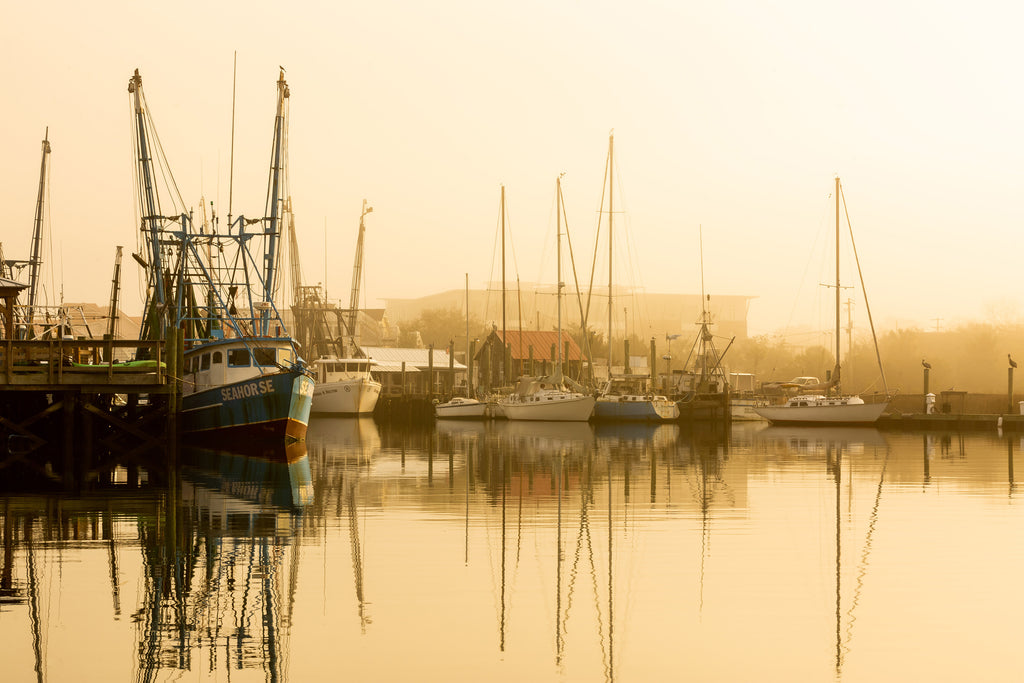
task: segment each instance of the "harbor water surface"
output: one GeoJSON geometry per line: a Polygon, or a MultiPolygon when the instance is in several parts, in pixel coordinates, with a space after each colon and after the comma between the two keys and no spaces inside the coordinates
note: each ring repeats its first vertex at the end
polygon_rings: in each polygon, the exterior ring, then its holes
{"type": "Polygon", "coordinates": [[[389,681],[1020,681],[1019,645],[1024,634],[1024,508],[1014,469],[1024,448],[1020,435],[891,433],[867,429],[774,428],[762,423],[719,427],[441,422],[430,428],[396,428],[365,419],[313,418],[304,445],[241,455],[199,448],[188,452],[177,495],[141,489],[75,496],[0,496],[4,549],[0,582],[0,646],[3,681],[316,680],[389,681]]]}

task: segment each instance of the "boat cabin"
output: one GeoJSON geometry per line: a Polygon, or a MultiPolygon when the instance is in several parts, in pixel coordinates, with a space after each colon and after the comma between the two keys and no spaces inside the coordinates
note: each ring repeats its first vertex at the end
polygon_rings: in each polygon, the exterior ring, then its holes
{"type": "Polygon", "coordinates": [[[859,396],[835,396],[813,395],[798,395],[789,399],[785,405],[791,407],[833,406],[850,405],[861,405],[865,403],[859,396]]]}
{"type": "Polygon", "coordinates": [[[314,361],[310,364],[313,370],[316,382],[321,383],[336,382],[357,379],[368,376],[376,381],[380,382],[378,365],[372,359],[362,358],[338,358],[325,356],[314,361]]]}
{"type": "Polygon", "coordinates": [[[295,362],[295,351],[290,338],[254,338],[242,339],[235,338],[227,340],[219,340],[198,344],[184,353],[184,371],[183,394],[187,395],[263,375],[280,372],[283,366],[289,366],[295,362]]]}

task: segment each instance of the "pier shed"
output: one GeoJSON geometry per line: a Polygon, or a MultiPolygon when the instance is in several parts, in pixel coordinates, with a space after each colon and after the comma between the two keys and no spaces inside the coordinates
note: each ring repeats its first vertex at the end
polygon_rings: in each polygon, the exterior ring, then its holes
{"type": "Polygon", "coordinates": [[[21,291],[29,287],[28,286],[6,278],[0,277],[0,300],[2,304],[3,327],[4,335],[5,339],[14,339],[14,307],[17,299],[21,291]]]}

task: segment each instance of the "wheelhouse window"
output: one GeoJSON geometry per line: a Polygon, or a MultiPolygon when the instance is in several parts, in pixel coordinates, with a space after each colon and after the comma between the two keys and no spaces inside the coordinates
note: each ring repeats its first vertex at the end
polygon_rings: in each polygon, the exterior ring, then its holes
{"type": "Polygon", "coordinates": [[[221,351],[215,351],[212,355],[212,364],[219,364],[223,363],[223,355],[221,351]]]}
{"type": "Polygon", "coordinates": [[[260,366],[272,366],[276,365],[276,349],[270,348],[256,348],[253,352],[255,363],[260,366]]]}
{"type": "Polygon", "coordinates": [[[248,349],[243,348],[241,349],[233,349],[228,351],[228,365],[231,367],[247,367],[251,365],[251,361],[249,351],[248,349]]]}
{"type": "Polygon", "coordinates": [[[206,353],[201,356],[201,370],[209,370],[210,366],[210,362],[211,358],[209,353],[206,353]]]}

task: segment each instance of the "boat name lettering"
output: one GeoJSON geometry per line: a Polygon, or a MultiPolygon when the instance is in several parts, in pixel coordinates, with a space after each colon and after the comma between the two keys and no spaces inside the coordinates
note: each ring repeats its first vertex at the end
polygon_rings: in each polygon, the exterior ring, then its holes
{"type": "Polygon", "coordinates": [[[275,391],[272,380],[267,379],[258,381],[251,382],[241,386],[221,388],[222,401],[228,401],[272,393],[275,391]]]}

